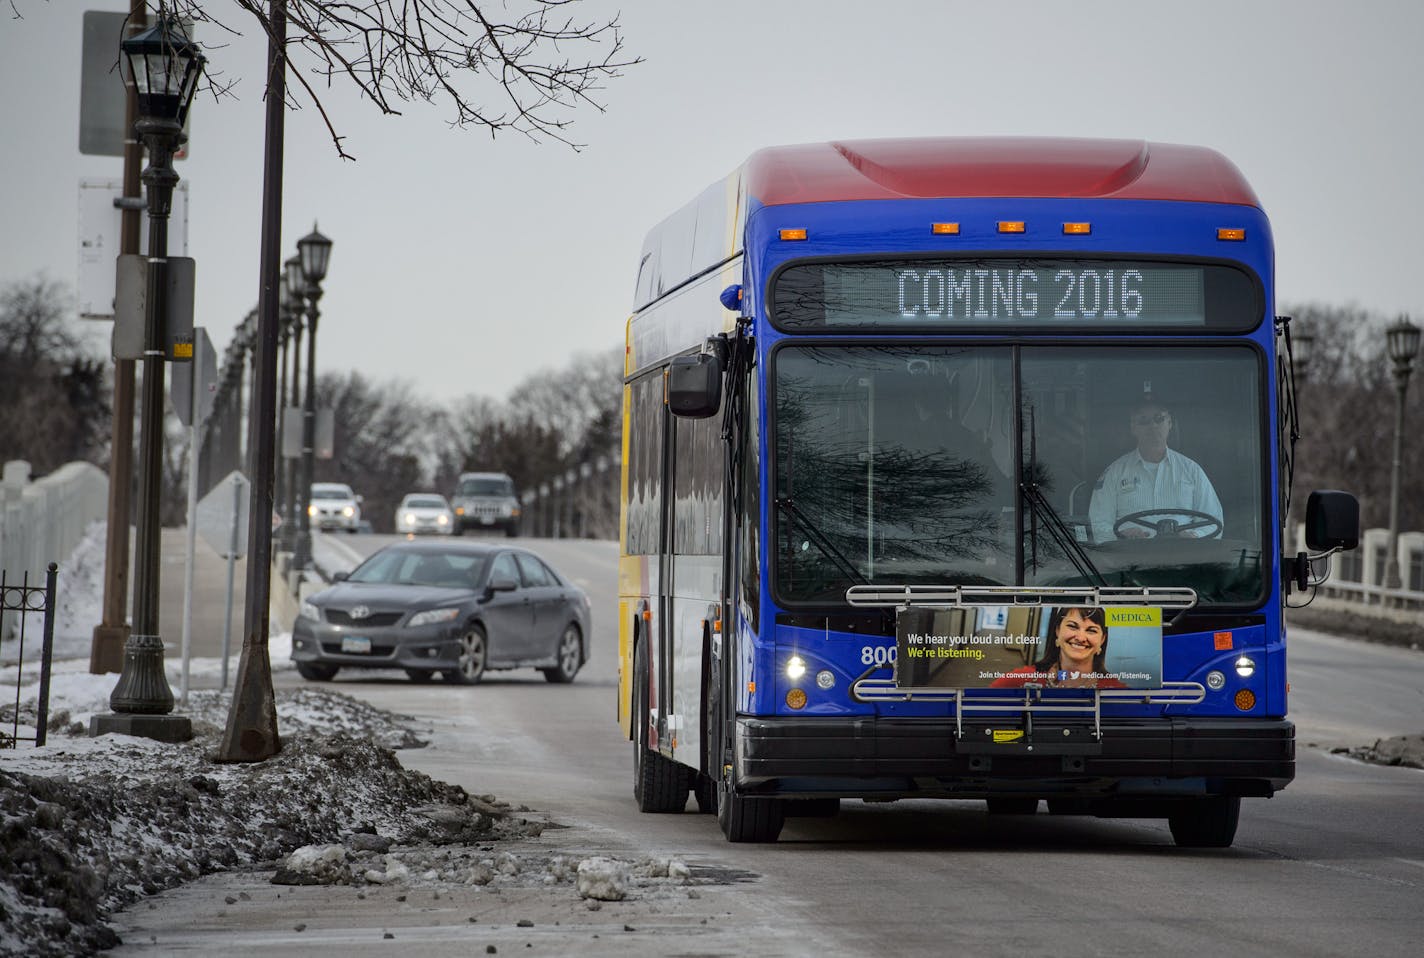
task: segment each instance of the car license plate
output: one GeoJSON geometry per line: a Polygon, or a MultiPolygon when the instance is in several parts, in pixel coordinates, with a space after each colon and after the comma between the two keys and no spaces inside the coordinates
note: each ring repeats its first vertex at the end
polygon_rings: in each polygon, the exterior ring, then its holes
{"type": "Polygon", "coordinates": [[[486,525],[492,524],[494,520],[492,516],[481,516],[481,522],[486,525]]]}
{"type": "Polygon", "coordinates": [[[341,643],[341,652],[346,653],[369,654],[371,650],[371,639],[364,637],[343,637],[341,643]]]}

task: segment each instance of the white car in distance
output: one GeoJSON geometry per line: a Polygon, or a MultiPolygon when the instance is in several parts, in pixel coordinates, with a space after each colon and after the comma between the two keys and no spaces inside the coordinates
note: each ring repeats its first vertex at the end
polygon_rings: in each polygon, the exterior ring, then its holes
{"type": "Polygon", "coordinates": [[[342,483],[312,483],[308,511],[311,527],[323,530],[343,530],[350,533],[356,533],[360,527],[362,497],[354,493],[349,485],[342,483]]]}
{"type": "Polygon", "coordinates": [[[450,535],[454,529],[454,513],[443,495],[432,493],[413,493],[405,496],[397,508],[395,519],[395,532],[412,535],[419,534],[450,535]]]}

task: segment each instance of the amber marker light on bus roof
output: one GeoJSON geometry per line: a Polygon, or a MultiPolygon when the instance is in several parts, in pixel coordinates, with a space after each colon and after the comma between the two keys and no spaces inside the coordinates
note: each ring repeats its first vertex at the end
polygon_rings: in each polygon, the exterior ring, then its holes
{"type": "Polygon", "coordinates": [[[1087,235],[1091,233],[1091,224],[1086,222],[1065,222],[1063,225],[1063,233],[1066,235],[1087,235]]]}
{"type": "Polygon", "coordinates": [[[781,229],[779,232],[780,239],[784,241],[803,241],[807,239],[807,231],[803,228],[795,228],[793,229],[781,229]]]}
{"type": "Polygon", "coordinates": [[[997,225],[999,233],[1025,233],[1025,221],[999,221],[997,225]]]}
{"type": "Polygon", "coordinates": [[[1231,241],[1243,241],[1246,236],[1246,232],[1244,228],[1220,228],[1216,231],[1218,240],[1231,241]]]}
{"type": "Polygon", "coordinates": [[[932,234],[937,235],[958,235],[960,232],[960,224],[956,222],[947,222],[943,223],[932,223],[932,234]]]}

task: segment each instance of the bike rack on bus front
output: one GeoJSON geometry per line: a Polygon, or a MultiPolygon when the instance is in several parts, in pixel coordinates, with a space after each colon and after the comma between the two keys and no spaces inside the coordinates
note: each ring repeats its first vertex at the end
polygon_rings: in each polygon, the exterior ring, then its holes
{"type": "MultiPolygon", "coordinates": [[[[1204,700],[1205,688],[1197,682],[1165,682],[1157,689],[1050,689],[1030,682],[1023,687],[1023,699],[1009,699],[1002,690],[896,686],[894,679],[871,678],[871,674],[889,666],[873,665],[851,684],[851,698],[861,702],[953,701],[955,707],[956,739],[964,742],[963,716],[966,711],[989,713],[1022,713],[1025,717],[1028,751],[1032,750],[1032,717],[1035,712],[1092,715],[1094,740],[1101,740],[1101,706],[1104,700],[1142,704],[1197,704],[1204,700]],[[979,691],[990,695],[970,697],[979,691]]],[[[940,608],[1076,606],[1081,607],[1138,606],[1177,610],[1178,614],[1196,605],[1198,595],[1190,588],[1162,587],[1070,587],[1064,588],[890,585],[859,585],[847,589],[847,603],[857,607],[940,608]]]]}

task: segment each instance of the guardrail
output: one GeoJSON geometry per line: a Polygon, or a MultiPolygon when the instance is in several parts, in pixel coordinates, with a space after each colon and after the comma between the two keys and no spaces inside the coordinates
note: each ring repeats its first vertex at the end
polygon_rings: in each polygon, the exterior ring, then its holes
{"type": "MultiPolygon", "coordinates": [[[[28,573],[32,581],[40,581],[48,564],[65,560],[82,539],[89,524],[107,517],[108,481],[106,474],[90,462],[72,462],[35,481],[30,481],[30,464],[21,459],[6,462],[0,475],[0,566],[15,580],[28,573]]],[[[0,638],[8,637],[15,627],[11,620],[0,611],[0,638]]]]}
{"type": "MultiPolygon", "coordinates": [[[[1383,586],[1390,542],[1389,530],[1378,528],[1364,529],[1358,549],[1331,557],[1330,575],[1316,592],[1323,606],[1424,627],[1424,533],[1413,531],[1399,533],[1395,541],[1396,561],[1403,586],[1392,589],[1383,586]]],[[[1297,528],[1298,549],[1304,549],[1304,529],[1297,528]]]]}

